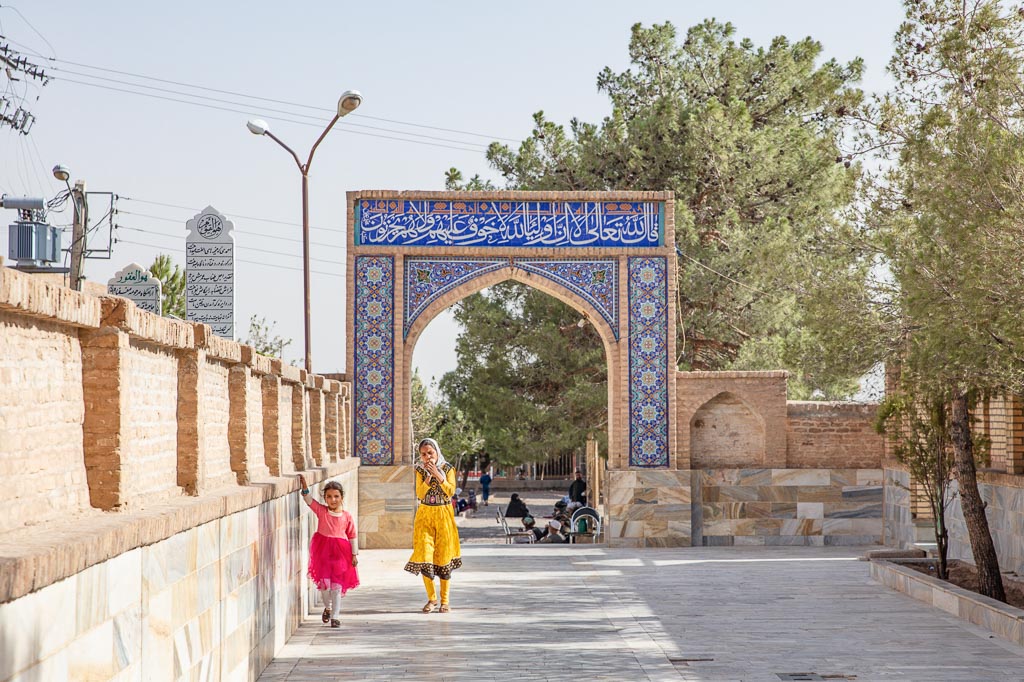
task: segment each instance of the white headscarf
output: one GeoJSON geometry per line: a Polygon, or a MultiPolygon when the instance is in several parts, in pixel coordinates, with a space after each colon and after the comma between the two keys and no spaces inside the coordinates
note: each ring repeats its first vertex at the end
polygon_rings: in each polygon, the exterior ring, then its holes
{"type": "Polygon", "coordinates": [[[436,440],[429,438],[423,438],[417,447],[417,454],[422,445],[427,444],[431,445],[437,454],[437,458],[435,465],[440,472],[444,473],[443,467],[446,462],[439,445],[436,440]]]}

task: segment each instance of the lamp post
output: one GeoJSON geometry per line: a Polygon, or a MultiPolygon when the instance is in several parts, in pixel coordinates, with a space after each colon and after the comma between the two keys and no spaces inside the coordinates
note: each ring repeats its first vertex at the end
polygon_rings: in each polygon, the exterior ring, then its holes
{"type": "Polygon", "coordinates": [[[88,233],[84,181],[78,180],[73,189],[69,183],[70,175],[70,170],[65,166],[58,164],[51,169],[54,178],[65,183],[73,203],[73,218],[72,241],[70,248],[70,270],[69,277],[71,289],[81,291],[84,277],[84,259],[86,248],[86,241],[88,233]]]}
{"type": "Polygon", "coordinates": [[[356,90],[344,91],[338,101],[337,112],[313,145],[304,165],[293,150],[270,131],[267,123],[259,119],[254,119],[247,122],[247,127],[251,133],[268,137],[291,154],[301,174],[303,249],[304,299],[305,370],[312,373],[311,350],[311,313],[310,290],[310,257],[308,199],[308,175],[313,156],[318,146],[340,118],[354,111],[362,102],[362,95],[356,90]]]}

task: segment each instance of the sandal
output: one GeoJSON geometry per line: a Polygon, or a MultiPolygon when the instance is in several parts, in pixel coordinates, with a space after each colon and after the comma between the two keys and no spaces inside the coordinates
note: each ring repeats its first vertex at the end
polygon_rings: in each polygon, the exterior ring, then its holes
{"type": "Polygon", "coordinates": [[[341,624],[340,620],[336,619],[330,619],[330,627],[333,628],[340,628],[341,624]]]}
{"type": "Polygon", "coordinates": [[[439,609],[439,613],[446,613],[450,612],[450,608],[449,604],[441,604],[439,609]]]}
{"type": "Polygon", "coordinates": [[[424,613],[430,613],[438,606],[438,602],[435,600],[430,600],[422,607],[421,611],[424,613]]]}
{"type": "Polygon", "coordinates": [[[326,624],[331,620],[331,608],[325,608],[322,615],[322,622],[326,624]]]}

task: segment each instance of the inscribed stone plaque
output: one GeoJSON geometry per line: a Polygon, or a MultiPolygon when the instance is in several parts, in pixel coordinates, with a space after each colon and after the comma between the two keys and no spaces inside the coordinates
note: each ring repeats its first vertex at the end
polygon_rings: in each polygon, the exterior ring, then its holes
{"type": "Polygon", "coordinates": [[[133,301],[139,309],[148,312],[158,315],[162,315],[162,283],[147,270],[137,263],[133,263],[115,273],[114,277],[107,281],[108,294],[126,298],[133,301]]]}
{"type": "Polygon", "coordinates": [[[208,324],[215,334],[230,339],[234,339],[234,262],[233,223],[209,205],[185,224],[188,231],[186,239],[186,316],[188,320],[208,324]]]}

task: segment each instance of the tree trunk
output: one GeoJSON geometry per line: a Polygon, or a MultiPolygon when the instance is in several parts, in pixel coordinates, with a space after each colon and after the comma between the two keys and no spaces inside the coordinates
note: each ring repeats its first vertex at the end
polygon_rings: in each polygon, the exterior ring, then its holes
{"type": "Polygon", "coordinates": [[[1006,598],[999,568],[998,559],[992,539],[985,511],[985,506],[978,489],[970,428],[967,396],[965,392],[958,392],[952,401],[951,430],[955,465],[964,519],[967,527],[973,555],[979,578],[979,592],[983,595],[1005,602],[1006,598]]]}

